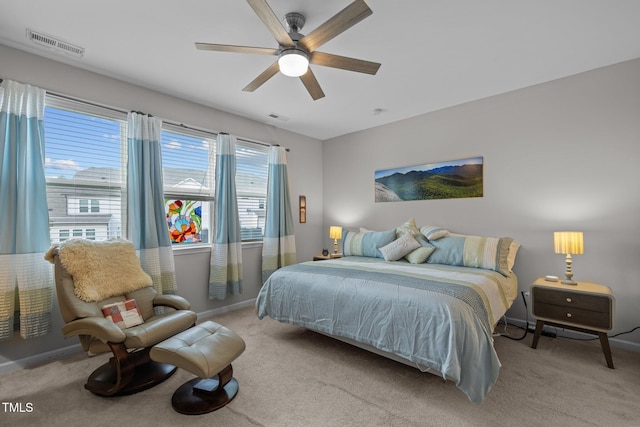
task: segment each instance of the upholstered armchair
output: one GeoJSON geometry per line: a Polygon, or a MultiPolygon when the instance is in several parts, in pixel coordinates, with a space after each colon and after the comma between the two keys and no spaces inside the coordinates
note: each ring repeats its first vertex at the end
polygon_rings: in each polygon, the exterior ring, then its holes
{"type": "Polygon", "coordinates": [[[55,278],[58,302],[65,325],[61,328],[65,337],[78,336],[83,349],[91,355],[108,351],[112,353],[110,360],[92,373],[84,387],[95,394],[103,396],[126,395],[147,389],[163,381],[173,374],[177,369],[174,365],[152,361],[149,356],[150,349],[156,344],[193,326],[197,316],[190,308],[188,301],[178,295],[160,295],[153,289],[151,279],[141,268],[132,243],[122,240],[98,242],[76,239],[52,247],[45,257],[55,265],[55,278]],[[105,316],[111,304],[118,303],[122,306],[125,300],[137,307],[136,314],[142,323],[131,326],[122,322],[118,326],[116,316],[105,316]],[[157,307],[166,307],[160,311],[157,307]]]}

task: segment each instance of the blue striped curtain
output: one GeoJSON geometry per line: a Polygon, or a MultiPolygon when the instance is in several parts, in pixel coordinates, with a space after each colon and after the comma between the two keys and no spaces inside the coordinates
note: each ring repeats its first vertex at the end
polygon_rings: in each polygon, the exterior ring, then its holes
{"type": "Polygon", "coordinates": [[[227,134],[219,134],[216,139],[215,210],[215,234],[213,242],[211,257],[209,288],[209,299],[224,300],[229,294],[234,295],[242,293],[242,248],[235,179],[236,175],[236,138],[227,134]]]}
{"type": "Polygon", "coordinates": [[[45,90],[11,81],[4,80],[0,86],[0,200],[2,204],[2,221],[0,227],[0,341],[13,338],[15,315],[19,314],[20,334],[22,338],[31,338],[49,334],[52,325],[53,281],[51,265],[43,258],[50,245],[49,221],[46,191],[43,118],[44,114],[45,90]]]}
{"type": "Polygon", "coordinates": [[[177,290],[174,259],[166,219],[164,197],[162,164],[160,143],[162,122],[159,118],[132,112],[128,114],[127,163],[127,238],[133,242],[141,262],[141,267],[152,277],[154,289],[160,294],[175,294],[177,290]]]}
{"type": "Polygon", "coordinates": [[[269,153],[268,180],[265,226],[262,255],[262,273],[263,283],[277,268],[296,263],[296,256],[294,226],[290,200],[287,166],[286,149],[281,147],[271,146],[269,153]]]}

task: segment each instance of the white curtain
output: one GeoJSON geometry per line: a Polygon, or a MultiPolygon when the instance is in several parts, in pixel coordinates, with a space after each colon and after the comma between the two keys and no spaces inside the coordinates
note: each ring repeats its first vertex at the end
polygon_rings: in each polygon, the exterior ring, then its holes
{"type": "Polygon", "coordinates": [[[272,146],[269,152],[268,179],[265,227],[262,255],[262,273],[263,283],[277,268],[296,263],[296,254],[293,215],[291,208],[287,164],[286,149],[282,147],[272,146]]]}
{"type": "Polygon", "coordinates": [[[211,257],[209,289],[209,299],[225,300],[228,294],[234,295],[242,293],[242,247],[235,178],[236,178],[236,138],[230,135],[221,133],[216,138],[216,163],[215,186],[216,191],[215,212],[215,234],[213,242],[211,257]]]}
{"type": "Polygon", "coordinates": [[[127,238],[132,241],[139,256],[142,268],[152,277],[154,289],[161,294],[175,294],[177,290],[174,259],[166,220],[164,196],[162,164],[160,143],[162,122],[159,118],[132,112],[128,114],[127,179],[127,238]]]}
{"type": "Polygon", "coordinates": [[[44,129],[43,125],[45,96],[45,90],[11,81],[5,80],[0,85],[0,200],[2,204],[2,219],[0,229],[0,341],[13,338],[15,313],[19,314],[20,334],[22,338],[31,338],[49,334],[52,324],[53,284],[51,265],[43,258],[50,245],[49,223],[44,165],[44,129]]]}

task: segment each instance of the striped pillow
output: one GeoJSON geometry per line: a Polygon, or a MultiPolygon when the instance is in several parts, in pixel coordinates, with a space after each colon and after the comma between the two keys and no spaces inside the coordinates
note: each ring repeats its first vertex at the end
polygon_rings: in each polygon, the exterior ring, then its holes
{"type": "Polygon", "coordinates": [[[472,236],[450,235],[430,242],[436,249],[427,260],[428,263],[433,263],[480,268],[497,271],[505,276],[509,275],[508,257],[509,253],[509,249],[513,239],[509,237],[499,238],[472,236]]]}
{"type": "Polygon", "coordinates": [[[371,231],[358,233],[345,230],[343,232],[343,256],[359,256],[384,258],[379,248],[387,245],[395,240],[396,236],[396,229],[379,232],[371,231]]]}
{"type": "Polygon", "coordinates": [[[404,235],[409,233],[415,236],[420,234],[420,230],[417,226],[414,218],[412,217],[403,224],[396,228],[396,238],[399,238],[404,235]]]}
{"type": "Polygon", "coordinates": [[[435,249],[435,247],[429,243],[423,235],[420,234],[413,237],[422,245],[404,257],[406,260],[413,264],[420,264],[425,262],[433,252],[435,249]]]}
{"type": "Polygon", "coordinates": [[[429,240],[436,240],[445,236],[449,234],[449,231],[439,227],[426,225],[420,228],[420,232],[429,240]]]}

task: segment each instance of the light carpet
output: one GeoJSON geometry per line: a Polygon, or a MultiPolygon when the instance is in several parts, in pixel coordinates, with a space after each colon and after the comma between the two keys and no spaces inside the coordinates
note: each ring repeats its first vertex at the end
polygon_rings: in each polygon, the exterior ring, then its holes
{"type": "MultiPolygon", "coordinates": [[[[239,395],[228,406],[208,414],[196,416],[181,415],[173,411],[170,402],[173,391],[194,376],[182,370],[155,388],[130,396],[111,398],[98,397],[85,390],[83,386],[89,373],[108,359],[106,355],[91,358],[78,354],[37,367],[0,374],[0,400],[32,408],[31,412],[9,413],[4,402],[0,408],[0,425],[23,426],[112,426],[116,425],[149,426],[382,426],[640,426],[640,353],[613,348],[614,370],[608,369],[598,341],[578,341],[560,338],[541,337],[537,350],[530,349],[532,334],[519,342],[496,336],[495,345],[503,366],[496,384],[481,405],[473,405],[453,383],[316,333],[269,319],[258,320],[252,307],[210,318],[238,332],[246,342],[248,348],[233,364],[235,376],[240,384],[239,395]]],[[[517,337],[523,333],[520,329],[510,327],[509,332],[517,337]]]]}

